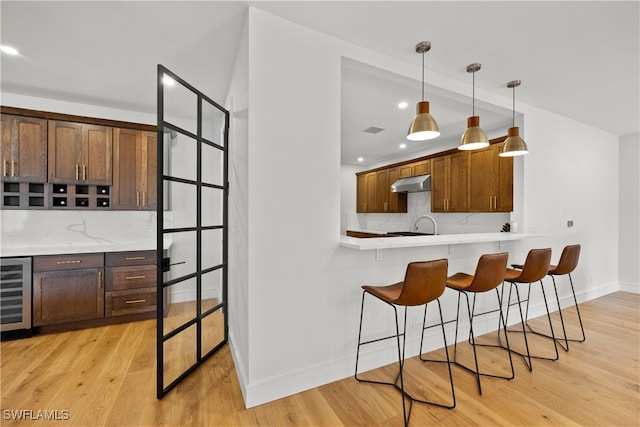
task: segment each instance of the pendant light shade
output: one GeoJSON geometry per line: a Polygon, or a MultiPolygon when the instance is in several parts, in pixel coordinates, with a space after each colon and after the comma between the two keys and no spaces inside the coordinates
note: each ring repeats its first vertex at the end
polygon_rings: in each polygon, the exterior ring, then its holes
{"type": "Polygon", "coordinates": [[[475,115],[475,72],[481,70],[481,64],[477,63],[474,63],[467,66],[467,72],[473,73],[473,86],[472,109],[472,116],[467,119],[467,128],[462,137],[458,149],[463,150],[473,150],[483,148],[489,146],[489,142],[487,137],[483,130],[480,127],[480,117],[475,115]]]}
{"type": "Polygon", "coordinates": [[[435,138],[440,135],[438,124],[429,112],[429,103],[424,100],[424,54],[431,49],[431,43],[428,41],[424,41],[416,44],[416,52],[422,54],[422,101],[417,103],[416,115],[411,124],[408,131],[407,139],[413,141],[422,141],[435,138]]]}
{"type": "Polygon", "coordinates": [[[519,135],[519,127],[515,127],[515,88],[521,84],[521,80],[515,80],[508,83],[506,86],[513,89],[513,112],[512,127],[508,129],[508,135],[501,148],[499,154],[500,157],[512,157],[526,154],[529,152],[526,143],[519,135]]]}

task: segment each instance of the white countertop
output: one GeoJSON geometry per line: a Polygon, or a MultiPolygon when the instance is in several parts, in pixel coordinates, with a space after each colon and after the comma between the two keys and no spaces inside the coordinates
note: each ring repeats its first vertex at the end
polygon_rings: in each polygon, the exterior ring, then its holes
{"type": "MultiPolygon", "coordinates": [[[[30,238],[11,239],[3,238],[0,244],[0,257],[7,257],[49,255],[85,253],[110,252],[145,250],[156,250],[156,240],[147,238],[149,236],[130,236],[130,240],[118,239],[118,241],[111,240],[91,239],[67,241],[62,241],[58,239],[42,239],[30,238]]],[[[172,242],[170,237],[165,237],[164,242],[164,249],[169,249],[172,242]]]]}
{"type": "Polygon", "coordinates": [[[495,232],[493,233],[478,233],[413,236],[354,238],[356,237],[341,236],[340,241],[340,246],[352,249],[363,250],[416,247],[460,244],[519,240],[534,237],[540,237],[536,234],[532,234],[501,232],[495,232]]]}

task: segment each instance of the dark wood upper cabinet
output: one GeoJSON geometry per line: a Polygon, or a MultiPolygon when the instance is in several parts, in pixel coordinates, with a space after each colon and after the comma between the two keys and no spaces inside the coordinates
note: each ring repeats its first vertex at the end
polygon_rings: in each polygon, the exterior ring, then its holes
{"type": "Polygon", "coordinates": [[[468,153],[463,151],[431,159],[431,212],[468,212],[468,207],[467,195],[468,175],[468,153]]]}
{"type": "Polygon", "coordinates": [[[115,209],[130,210],[155,210],[157,205],[157,196],[156,192],[157,184],[157,135],[152,132],[114,128],[113,161],[114,168],[113,181],[113,197],[115,209]]]}
{"type": "Polygon", "coordinates": [[[469,168],[469,210],[475,212],[509,212],[513,210],[513,157],[498,157],[502,142],[483,149],[470,151],[469,168]]]}
{"type": "Polygon", "coordinates": [[[70,122],[50,120],[48,127],[48,156],[49,166],[48,181],[54,183],[80,183],[85,184],[112,185],[112,128],[107,126],[70,122]]]}
{"type": "Polygon", "coordinates": [[[47,179],[47,120],[37,118],[17,116],[8,114],[0,114],[1,125],[0,154],[0,162],[2,166],[2,181],[38,182],[43,184],[47,179]]]}

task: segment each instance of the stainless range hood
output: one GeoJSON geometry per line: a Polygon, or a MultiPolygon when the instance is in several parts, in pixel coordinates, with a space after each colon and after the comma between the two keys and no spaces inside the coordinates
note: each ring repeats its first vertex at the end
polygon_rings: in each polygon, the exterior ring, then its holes
{"type": "Polygon", "coordinates": [[[406,178],[402,178],[393,183],[391,187],[391,192],[417,192],[430,191],[431,175],[424,175],[420,176],[406,178]]]}

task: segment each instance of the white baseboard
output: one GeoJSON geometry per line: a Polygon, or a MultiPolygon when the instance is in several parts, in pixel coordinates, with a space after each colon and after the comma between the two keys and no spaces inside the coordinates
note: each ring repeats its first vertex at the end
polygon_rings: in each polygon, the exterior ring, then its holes
{"type": "Polygon", "coordinates": [[[640,284],[638,283],[622,282],[620,282],[620,290],[626,292],[634,293],[636,294],[640,294],[640,284]]]}

